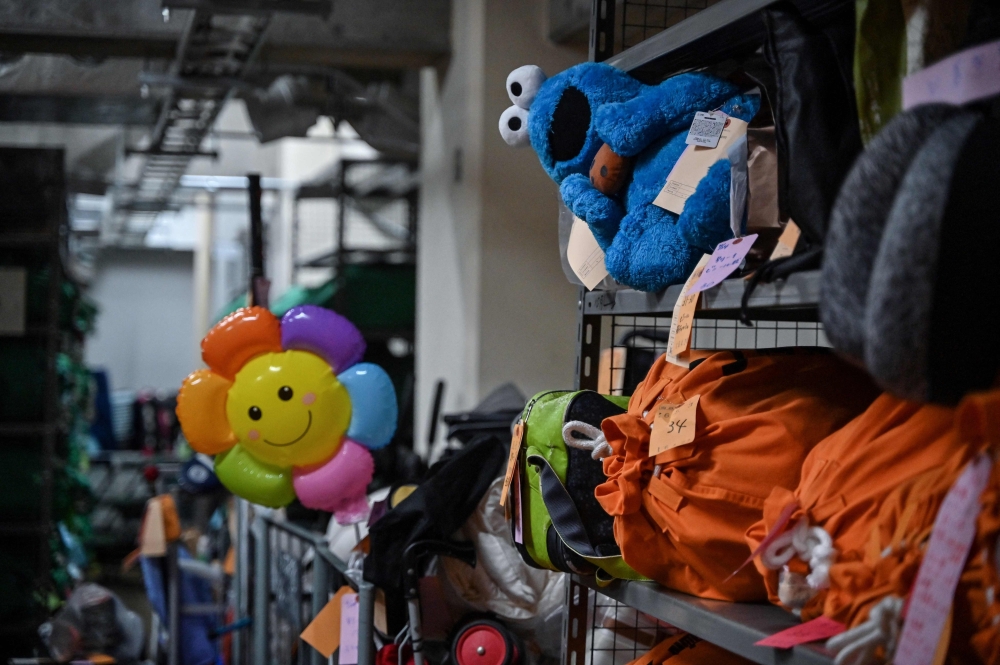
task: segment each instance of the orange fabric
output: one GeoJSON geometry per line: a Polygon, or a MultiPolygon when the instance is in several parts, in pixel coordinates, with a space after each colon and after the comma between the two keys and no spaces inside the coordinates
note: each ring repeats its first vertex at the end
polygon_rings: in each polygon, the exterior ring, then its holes
{"type": "Polygon", "coordinates": [[[771,351],[694,353],[700,361],[688,370],[658,359],[632,397],[626,414],[606,419],[601,427],[614,453],[603,462],[608,480],[596,489],[597,498],[608,513],[615,517],[615,536],[626,562],[640,573],[674,589],[704,597],[737,601],[757,601],[768,597],[760,574],[750,565],[726,581],[751,553],[744,539],[745,530],[761,518],[764,503],[774,486],[789,490],[798,484],[801,465],[812,446],[865,409],[878,393],[864,373],[824,351],[779,349],[771,351]],[[648,459],[650,428],[659,402],[679,404],[699,393],[695,441],[648,459]],[[662,466],[659,478],[653,477],[654,465],[662,466]]]}
{"type": "Polygon", "coordinates": [[[627,664],[629,665],[740,665],[753,663],[748,660],[688,633],[679,633],[663,640],[646,653],[627,664]]]}
{"type": "MultiPolygon", "coordinates": [[[[918,458],[929,448],[942,445],[940,439],[950,440],[950,452],[927,470],[899,479],[905,472],[896,473],[896,486],[887,492],[874,515],[843,531],[833,545],[841,550],[830,572],[830,588],[813,599],[802,611],[803,621],[822,614],[853,627],[867,620],[870,609],[889,594],[906,599],[915,580],[941,503],[970,460],[982,450],[991,450],[995,457],[1000,443],[1000,390],[967,397],[953,414],[951,428],[938,440],[921,441],[917,435],[906,441],[909,453],[901,462],[918,458]],[[849,541],[854,545],[849,549],[843,546],[849,541]]],[[[995,463],[986,489],[981,496],[976,538],[957,588],[953,610],[952,631],[947,662],[953,665],[1000,664],[1000,577],[997,570],[997,539],[1000,534],[1000,468],[995,463]]],[[[864,487],[866,496],[875,481],[891,487],[891,473],[883,473],[874,478],[853,480],[849,489],[864,487]]],[[[893,442],[887,439],[879,448],[893,448],[893,442]]],[[[866,448],[874,453],[876,448],[867,443],[866,448]]]]}
{"type": "MultiPolygon", "coordinates": [[[[800,505],[786,524],[790,527],[805,516],[810,526],[821,526],[832,538],[834,547],[840,552],[863,552],[872,546],[872,527],[887,496],[905,482],[948,463],[950,472],[962,468],[971,457],[955,426],[955,409],[905,401],[884,393],[865,412],[818,444],[803,463],[800,486],[792,492],[780,486],[774,489],[764,505],[763,518],[747,531],[747,543],[754,551],[765,537],[783,509],[794,499],[800,505]]],[[[754,562],[765,580],[770,601],[778,605],[778,571],[767,569],[758,559],[754,562]]],[[[822,605],[822,598],[814,599],[810,606],[822,605]]],[[[882,550],[890,541],[884,541],[878,549],[882,550]]]]}
{"type": "Polygon", "coordinates": [[[245,362],[258,355],[269,352],[281,352],[280,322],[270,311],[261,307],[245,307],[237,310],[220,321],[208,332],[201,344],[203,360],[213,371],[232,381],[245,362]]]}

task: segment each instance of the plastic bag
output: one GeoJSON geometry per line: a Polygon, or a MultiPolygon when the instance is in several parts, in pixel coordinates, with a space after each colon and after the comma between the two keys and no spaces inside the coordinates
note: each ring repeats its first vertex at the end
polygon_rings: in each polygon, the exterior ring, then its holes
{"type": "Polygon", "coordinates": [[[141,618],[126,607],[114,593],[99,585],[88,583],[80,586],[73,592],[67,603],[51,620],[40,627],[39,632],[53,659],[59,662],[67,662],[74,658],[99,653],[113,657],[121,665],[138,662],[144,642],[144,632],[141,618]]]}

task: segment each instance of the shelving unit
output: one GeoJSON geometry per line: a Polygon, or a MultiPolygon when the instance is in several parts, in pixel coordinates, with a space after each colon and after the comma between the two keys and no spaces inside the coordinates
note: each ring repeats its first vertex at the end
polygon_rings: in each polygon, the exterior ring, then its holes
{"type": "MultiPolygon", "coordinates": [[[[744,604],[705,600],[666,589],[654,583],[616,581],[606,586],[598,585],[593,578],[570,577],[564,661],[568,665],[597,662],[589,632],[599,627],[591,624],[597,594],[722,647],[761,665],[793,664],[830,665],[833,656],[819,642],[785,650],[753,646],[757,641],[799,623],[796,617],[778,607],[765,604],[744,604]]],[[[763,42],[763,26],[759,12],[775,0],[723,0],[615,55],[610,45],[623,42],[615,32],[616,1],[595,0],[592,16],[591,59],[602,60],[648,82],[656,82],[681,71],[717,65],[728,59],[751,55],[763,42]]],[[[819,271],[797,273],[780,282],[759,285],[746,304],[755,329],[730,321],[739,318],[747,281],[734,278],[702,293],[696,315],[694,347],[729,346],[718,341],[721,330],[730,333],[726,341],[740,339],[742,329],[750,332],[750,345],[738,344],[738,348],[750,348],[763,343],[761,333],[771,333],[770,341],[781,344],[782,332],[790,333],[795,344],[825,344],[818,320],[819,271]],[[711,329],[708,346],[699,342],[699,327],[711,329]]],[[[638,330],[653,331],[653,353],[663,353],[669,318],[682,286],[673,286],[660,293],[645,293],[627,289],[611,292],[580,292],[579,303],[577,389],[599,390],[602,353],[622,347],[622,340],[638,330]]],[[[795,6],[816,25],[852,3],[844,0],[794,0],[795,6]]],[[[632,653],[613,660],[614,665],[633,659],[632,653]]],[[[615,366],[612,360],[611,373],[625,368],[615,366]]]]}
{"type": "MultiPolygon", "coordinates": [[[[15,333],[0,338],[6,359],[2,386],[7,398],[33,403],[36,413],[27,413],[15,407],[5,408],[0,434],[5,460],[0,469],[0,476],[7,487],[0,510],[0,534],[4,534],[0,554],[7,563],[0,564],[6,570],[0,595],[7,595],[6,607],[11,611],[2,623],[33,616],[41,609],[32,604],[32,594],[44,594],[52,588],[51,571],[56,473],[61,465],[56,452],[64,432],[57,364],[61,344],[60,299],[63,276],[62,255],[67,223],[62,150],[8,148],[0,150],[0,189],[4,199],[0,206],[5,222],[0,237],[0,265],[40,276],[42,307],[32,307],[31,284],[26,284],[24,332],[31,327],[34,339],[15,333]],[[31,580],[21,579],[12,568],[30,561],[31,580]],[[38,362],[41,376],[20,374],[26,368],[18,362],[38,362]]],[[[38,623],[33,620],[7,636],[11,639],[24,639],[38,623]]]]}

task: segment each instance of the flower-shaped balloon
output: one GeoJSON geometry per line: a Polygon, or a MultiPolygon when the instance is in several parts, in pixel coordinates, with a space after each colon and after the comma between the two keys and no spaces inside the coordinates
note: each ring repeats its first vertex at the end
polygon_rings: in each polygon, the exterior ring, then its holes
{"type": "Polygon", "coordinates": [[[214,466],[218,478],[230,491],[254,503],[274,507],[286,505],[297,496],[305,506],[333,512],[340,523],[349,523],[367,517],[368,507],[365,493],[375,467],[369,450],[387,445],[395,432],[397,417],[396,393],[387,374],[378,365],[360,362],[366,346],[358,329],[341,315],[317,306],[299,306],[288,311],[280,321],[264,307],[241,308],[218,323],[202,340],[202,357],[210,369],[196,371],[185,380],[178,396],[177,414],[186,438],[195,451],[216,455],[214,466]]]}

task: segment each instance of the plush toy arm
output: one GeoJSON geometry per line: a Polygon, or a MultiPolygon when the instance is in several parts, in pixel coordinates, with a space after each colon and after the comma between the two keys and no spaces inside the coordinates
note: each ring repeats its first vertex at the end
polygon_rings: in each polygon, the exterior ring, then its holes
{"type": "Polygon", "coordinates": [[[560,192],[564,202],[574,215],[587,222],[600,247],[606,251],[618,230],[624,211],[620,203],[600,192],[594,187],[587,177],[581,174],[571,174],[560,184],[560,192]]]}
{"type": "Polygon", "coordinates": [[[694,193],[686,202],[677,224],[679,234],[690,245],[708,253],[712,252],[717,244],[732,237],[730,224],[730,196],[731,166],[728,159],[721,159],[710,168],[707,174],[699,183],[694,193]]]}
{"type": "Polygon", "coordinates": [[[696,112],[714,109],[737,92],[736,86],[723,80],[701,74],[689,73],[673,77],[656,86],[647,86],[640,95],[626,102],[606,104],[598,108],[596,114],[596,128],[599,136],[617,154],[628,157],[635,156],[651,143],[664,136],[686,129],[691,123],[696,112]]]}

